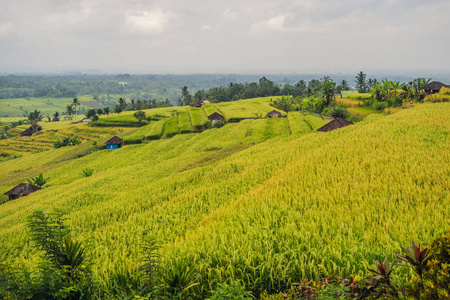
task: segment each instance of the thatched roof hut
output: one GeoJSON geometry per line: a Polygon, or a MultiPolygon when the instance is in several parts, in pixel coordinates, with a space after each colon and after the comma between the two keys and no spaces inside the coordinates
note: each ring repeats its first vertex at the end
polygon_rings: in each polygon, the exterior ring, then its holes
{"type": "Polygon", "coordinates": [[[225,117],[220,114],[216,112],[214,112],[214,113],[208,116],[208,118],[211,122],[212,125],[215,125],[221,123],[225,120],[225,117]]]}
{"type": "Polygon", "coordinates": [[[23,196],[26,196],[34,192],[42,189],[42,188],[32,185],[28,183],[20,183],[20,184],[3,194],[9,196],[9,200],[13,200],[19,198],[23,196]]]}
{"type": "Polygon", "coordinates": [[[319,131],[326,131],[324,132],[330,131],[344,127],[353,124],[353,123],[346,120],[342,118],[338,117],[323,126],[320,128],[316,130],[319,131]]]}
{"type": "Polygon", "coordinates": [[[121,145],[123,140],[120,138],[116,136],[113,137],[104,143],[107,145],[107,149],[115,149],[120,148],[121,145]]]}
{"type": "Polygon", "coordinates": [[[214,112],[214,113],[208,116],[208,118],[211,122],[215,120],[216,121],[220,121],[220,122],[225,120],[225,117],[220,114],[216,112],[214,112]]]}
{"type": "Polygon", "coordinates": [[[29,129],[28,129],[24,131],[19,135],[24,136],[32,136],[36,131],[29,129]]]}
{"type": "Polygon", "coordinates": [[[189,105],[192,107],[201,107],[202,105],[202,103],[196,102],[189,105]]]}
{"type": "Polygon", "coordinates": [[[200,103],[205,104],[210,104],[211,102],[207,100],[204,100],[200,103]]]}
{"type": "Polygon", "coordinates": [[[450,87],[449,85],[446,85],[442,83],[437,81],[433,81],[424,86],[423,89],[424,89],[426,93],[438,93],[441,88],[444,87],[450,87]]]}
{"type": "Polygon", "coordinates": [[[266,117],[273,118],[273,117],[277,117],[279,118],[283,116],[282,113],[276,110],[273,110],[269,112],[266,115],[266,117]]]}

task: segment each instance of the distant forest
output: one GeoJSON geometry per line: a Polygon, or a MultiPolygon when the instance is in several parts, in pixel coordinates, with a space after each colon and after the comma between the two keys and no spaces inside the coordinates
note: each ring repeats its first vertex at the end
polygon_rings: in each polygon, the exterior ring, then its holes
{"type": "MultiPolygon", "coordinates": [[[[207,74],[179,75],[132,75],[128,74],[110,75],[97,75],[73,74],[71,75],[8,75],[0,76],[0,99],[39,97],[56,98],[71,98],[83,95],[92,95],[95,100],[108,95],[115,95],[137,100],[147,100],[154,99],[160,101],[169,100],[173,105],[208,99],[219,101],[229,101],[238,99],[272,95],[286,95],[301,96],[313,91],[317,88],[319,81],[324,75],[311,74],[293,75],[243,75],[231,74],[227,75],[207,74]],[[182,99],[188,89],[192,95],[190,99],[182,99]]],[[[347,81],[350,88],[355,86],[354,75],[350,74],[346,75],[339,74],[330,76],[338,85],[343,80],[347,81]]],[[[404,81],[412,79],[408,77],[388,76],[394,79],[404,81]]],[[[383,79],[382,75],[373,78],[383,79]]],[[[107,106],[111,103],[103,103],[107,106]]]]}

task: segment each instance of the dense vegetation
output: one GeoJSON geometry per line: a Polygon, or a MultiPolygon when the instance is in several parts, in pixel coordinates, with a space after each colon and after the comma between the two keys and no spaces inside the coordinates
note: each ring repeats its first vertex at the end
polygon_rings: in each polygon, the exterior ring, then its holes
{"type": "MultiPolygon", "coordinates": [[[[391,262],[401,246],[409,244],[412,239],[428,244],[450,226],[448,177],[450,173],[449,103],[420,104],[392,115],[370,115],[361,122],[330,133],[314,132],[326,121],[299,111],[287,111],[287,118],[258,119],[254,112],[270,110],[270,98],[211,104],[200,109],[189,108],[189,119],[185,107],[155,109],[153,113],[161,116],[139,128],[121,127],[123,134],[146,136],[163,135],[168,121],[166,137],[185,128],[186,133],[112,151],[97,150],[78,159],[79,153],[92,149],[91,139],[104,139],[113,134],[121,134],[118,127],[89,127],[84,123],[57,128],[66,137],[70,131],[87,140],[78,146],[60,148],[36,153],[1,162],[0,186],[2,194],[28,177],[42,173],[51,180],[42,191],[0,205],[0,229],[1,259],[7,263],[23,262],[25,268],[33,268],[40,253],[29,241],[25,217],[39,210],[62,209],[72,230],[71,238],[86,245],[92,277],[105,295],[115,298],[119,290],[128,295],[139,293],[139,286],[133,283],[139,275],[143,246],[149,237],[158,245],[159,263],[166,270],[164,282],[175,282],[184,273],[184,286],[191,296],[201,298],[212,297],[211,291],[248,290],[256,296],[263,292],[276,293],[289,290],[292,284],[301,282],[303,278],[322,282],[325,277],[363,275],[374,260],[382,261],[386,255],[391,262]],[[227,119],[242,120],[198,133],[189,133],[188,123],[201,125],[208,109],[222,111],[227,119]],[[79,175],[87,169],[96,170],[89,176],[79,175]],[[233,279],[242,283],[222,284],[233,279]]],[[[128,118],[137,122],[131,111],[100,120],[128,118]]],[[[163,286],[164,293],[174,293],[181,290],[178,284],[173,290],[163,286]]],[[[405,271],[400,271],[394,280],[405,281],[405,271]]],[[[45,132],[33,138],[50,138],[45,132]]]]}

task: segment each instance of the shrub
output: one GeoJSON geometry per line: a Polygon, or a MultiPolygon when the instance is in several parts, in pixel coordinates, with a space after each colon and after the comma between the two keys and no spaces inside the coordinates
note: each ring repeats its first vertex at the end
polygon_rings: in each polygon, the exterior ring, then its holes
{"type": "Polygon", "coordinates": [[[330,115],[334,118],[341,117],[339,118],[344,118],[344,119],[348,117],[349,115],[349,113],[347,109],[341,106],[336,106],[331,110],[330,115]]]}
{"type": "Polygon", "coordinates": [[[58,148],[66,146],[78,145],[81,143],[81,139],[77,137],[74,137],[68,136],[60,140],[54,142],[54,148],[58,148]]]}
{"type": "Polygon", "coordinates": [[[388,107],[388,104],[386,102],[382,102],[374,101],[373,105],[372,106],[373,109],[379,111],[381,111],[388,107]]]}
{"type": "Polygon", "coordinates": [[[92,280],[91,274],[88,268],[84,266],[85,260],[85,250],[81,243],[71,239],[69,228],[63,224],[64,220],[60,213],[47,214],[41,211],[35,211],[28,219],[27,226],[30,232],[31,238],[37,249],[43,251],[43,260],[37,265],[36,270],[30,270],[24,267],[11,267],[4,264],[0,264],[0,299],[89,299],[96,290],[96,286],[92,280]]]}
{"type": "Polygon", "coordinates": [[[217,288],[212,292],[212,296],[206,300],[233,300],[250,299],[254,298],[251,292],[245,290],[245,285],[238,281],[233,281],[229,284],[218,284],[217,288]]]}

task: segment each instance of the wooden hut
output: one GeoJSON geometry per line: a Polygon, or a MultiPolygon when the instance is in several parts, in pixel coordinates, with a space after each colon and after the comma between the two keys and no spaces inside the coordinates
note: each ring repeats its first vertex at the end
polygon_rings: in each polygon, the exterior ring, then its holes
{"type": "Polygon", "coordinates": [[[323,126],[320,128],[316,130],[319,131],[323,131],[325,132],[330,131],[344,127],[353,124],[353,123],[346,120],[342,118],[338,117],[323,126]]]}
{"type": "Polygon", "coordinates": [[[196,102],[189,105],[192,107],[201,107],[202,105],[202,103],[196,102]]]}
{"type": "Polygon", "coordinates": [[[123,140],[120,138],[116,136],[114,136],[105,143],[107,147],[107,149],[116,149],[120,148],[121,145],[123,140]]]}
{"type": "Polygon", "coordinates": [[[431,94],[438,93],[441,88],[444,87],[450,87],[449,85],[446,85],[442,83],[437,81],[433,81],[424,86],[423,88],[427,94],[428,93],[431,94]]]}
{"type": "Polygon", "coordinates": [[[282,113],[276,110],[273,110],[269,112],[266,115],[266,117],[270,118],[274,118],[275,117],[279,118],[283,117],[282,113]]]}
{"type": "Polygon", "coordinates": [[[29,129],[28,129],[24,131],[19,135],[24,136],[32,136],[36,131],[29,129]]]}
{"type": "Polygon", "coordinates": [[[20,183],[20,184],[3,194],[8,196],[10,201],[19,198],[23,196],[26,196],[34,192],[43,189],[39,187],[32,185],[28,183],[20,183]]]}
{"type": "Polygon", "coordinates": [[[215,125],[224,121],[225,119],[225,117],[220,114],[216,112],[215,112],[207,117],[211,121],[212,125],[215,125]]]}
{"type": "Polygon", "coordinates": [[[200,103],[205,104],[210,104],[211,102],[207,100],[204,100],[200,103]]]}

